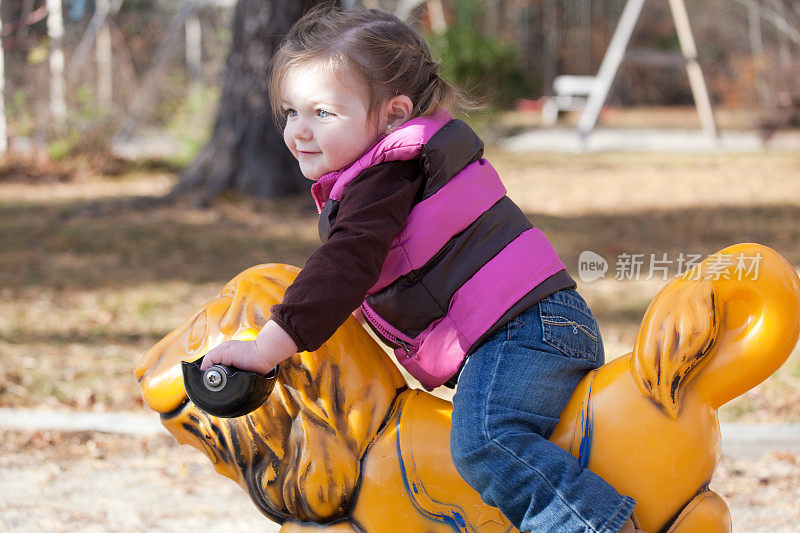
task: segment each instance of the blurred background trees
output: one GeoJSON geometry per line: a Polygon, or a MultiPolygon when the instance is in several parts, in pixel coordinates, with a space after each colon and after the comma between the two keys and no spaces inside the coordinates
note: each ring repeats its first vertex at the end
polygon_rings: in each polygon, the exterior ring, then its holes
{"type": "MultiPolygon", "coordinates": [[[[293,20],[314,1],[280,0],[62,0],[64,32],[59,40],[65,56],[66,115],[62,122],[52,109],[52,57],[57,43],[47,25],[56,0],[1,0],[0,5],[5,73],[5,107],[11,151],[45,146],[49,158],[96,153],[130,157],[152,157],[184,170],[177,192],[191,191],[200,199],[231,189],[257,196],[285,195],[306,186],[287,162],[267,109],[265,75],[270,53],[293,20]]],[[[558,74],[595,75],[626,0],[343,0],[344,7],[380,7],[394,11],[416,23],[429,39],[434,53],[443,59],[443,74],[482,93],[500,110],[552,93],[552,82],[558,74]]],[[[754,124],[800,102],[800,4],[795,0],[697,0],[687,3],[701,63],[715,106],[750,112],[754,124]]],[[[676,106],[693,104],[667,0],[648,0],[607,104],[618,106],[649,105],[676,106]]]]}
{"type": "Polygon", "coordinates": [[[234,13],[232,44],[227,58],[221,96],[211,138],[189,167],[183,171],[173,195],[191,194],[194,201],[202,203],[227,190],[260,197],[279,197],[294,194],[307,189],[308,185],[293,157],[285,148],[282,135],[273,122],[269,104],[267,72],[272,54],[293,24],[310,8],[319,3],[319,0],[297,0],[289,2],[277,0],[238,0],[234,13]]]}

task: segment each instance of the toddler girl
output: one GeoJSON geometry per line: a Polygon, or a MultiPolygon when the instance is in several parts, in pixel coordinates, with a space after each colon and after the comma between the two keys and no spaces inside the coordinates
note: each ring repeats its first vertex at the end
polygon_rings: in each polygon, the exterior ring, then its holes
{"type": "Polygon", "coordinates": [[[451,455],[460,474],[491,505],[497,506],[520,531],[633,531],[634,500],[619,493],[564,450],[547,441],[580,378],[603,363],[603,348],[596,322],[550,243],[507,196],[496,172],[482,156],[483,143],[469,127],[448,113],[463,96],[440,77],[423,38],[394,16],[377,10],[346,12],[327,8],[309,13],[294,26],[275,55],[271,77],[272,104],[284,126],[284,141],[313,185],[312,194],[320,213],[319,229],[323,244],[310,258],[254,342],[229,341],[207,353],[202,368],[218,362],[264,374],[296,351],[318,349],[355,309],[360,309],[369,325],[394,349],[398,361],[428,389],[457,382],[451,430],[451,455]]]}

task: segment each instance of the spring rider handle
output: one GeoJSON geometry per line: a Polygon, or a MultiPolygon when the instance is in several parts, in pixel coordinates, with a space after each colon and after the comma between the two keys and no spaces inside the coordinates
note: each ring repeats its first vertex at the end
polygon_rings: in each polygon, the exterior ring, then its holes
{"type": "Polygon", "coordinates": [[[185,389],[190,400],[202,410],[213,416],[228,418],[243,416],[258,408],[265,402],[272,390],[276,380],[278,367],[273,368],[267,375],[262,375],[221,364],[216,364],[203,371],[201,369],[202,357],[194,362],[182,361],[182,370],[185,389]]]}

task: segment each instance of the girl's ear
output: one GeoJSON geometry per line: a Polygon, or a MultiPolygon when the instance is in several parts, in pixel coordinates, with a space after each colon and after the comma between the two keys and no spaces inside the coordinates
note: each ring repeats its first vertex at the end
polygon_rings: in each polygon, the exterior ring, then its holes
{"type": "Polygon", "coordinates": [[[389,133],[409,120],[413,110],[413,104],[410,98],[405,95],[398,95],[388,100],[384,107],[385,116],[387,121],[384,133],[389,133]]]}

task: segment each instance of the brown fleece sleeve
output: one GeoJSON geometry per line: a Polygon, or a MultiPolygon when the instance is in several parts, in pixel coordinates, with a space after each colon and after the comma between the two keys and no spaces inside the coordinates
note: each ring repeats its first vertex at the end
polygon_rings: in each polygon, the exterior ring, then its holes
{"type": "Polygon", "coordinates": [[[363,301],[367,292],[377,281],[393,239],[403,227],[423,183],[418,160],[402,162],[386,162],[364,171],[348,185],[341,199],[335,224],[331,227],[328,240],[310,256],[304,268],[286,291],[282,303],[271,307],[271,318],[291,336],[300,351],[312,351],[319,348],[363,301]]]}

